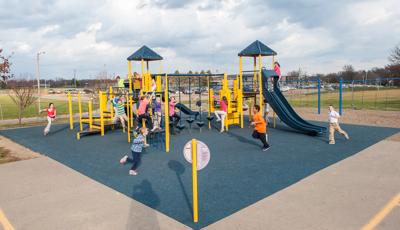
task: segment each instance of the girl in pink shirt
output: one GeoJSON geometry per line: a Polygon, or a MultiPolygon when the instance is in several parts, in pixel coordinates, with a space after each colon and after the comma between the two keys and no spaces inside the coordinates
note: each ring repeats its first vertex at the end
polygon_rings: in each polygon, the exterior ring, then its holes
{"type": "Polygon", "coordinates": [[[49,107],[45,109],[41,110],[41,112],[47,112],[47,119],[48,123],[44,130],[44,134],[45,136],[49,133],[51,126],[52,122],[55,120],[56,116],[56,108],[55,108],[53,103],[49,103],[49,107]]]}
{"type": "Polygon", "coordinates": [[[279,77],[279,81],[281,78],[281,73],[280,64],[277,62],[275,62],[274,65],[274,70],[277,74],[279,77]]]}
{"type": "Polygon", "coordinates": [[[151,99],[148,95],[146,96],[142,96],[139,105],[138,112],[137,116],[138,115],[136,130],[138,130],[139,126],[142,124],[142,120],[145,119],[147,124],[147,128],[151,129],[150,130],[154,127],[153,126],[152,120],[150,116],[147,112],[147,107],[148,109],[149,102],[151,99]]]}
{"type": "Polygon", "coordinates": [[[170,119],[171,120],[175,119],[175,127],[176,125],[180,120],[180,117],[175,110],[175,107],[177,103],[175,97],[170,97],[169,109],[169,113],[170,119]]]}
{"type": "Polygon", "coordinates": [[[217,110],[214,112],[216,117],[217,117],[217,122],[221,122],[221,129],[220,131],[221,133],[224,132],[225,128],[224,127],[225,119],[227,112],[227,104],[228,106],[227,98],[224,96],[219,102],[220,106],[220,110],[217,110]]]}

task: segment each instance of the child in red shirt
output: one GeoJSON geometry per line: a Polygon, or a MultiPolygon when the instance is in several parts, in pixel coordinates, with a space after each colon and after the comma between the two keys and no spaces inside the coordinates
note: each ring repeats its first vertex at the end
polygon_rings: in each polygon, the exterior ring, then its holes
{"type": "Polygon", "coordinates": [[[53,103],[49,103],[49,107],[40,111],[41,112],[47,112],[47,119],[48,123],[44,130],[44,134],[45,136],[49,133],[51,126],[52,122],[55,120],[56,116],[56,108],[55,108],[53,103]]]}

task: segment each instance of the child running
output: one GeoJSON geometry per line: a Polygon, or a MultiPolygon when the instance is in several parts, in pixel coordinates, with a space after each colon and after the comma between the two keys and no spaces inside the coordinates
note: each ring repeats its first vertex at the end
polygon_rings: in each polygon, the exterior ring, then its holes
{"type": "Polygon", "coordinates": [[[114,108],[115,112],[115,115],[113,123],[115,124],[117,121],[119,119],[123,128],[123,132],[125,133],[125,122],[129,121],[128,120],[127,116],[125,112],[125,107],[123,102],[121,98],[119,98],[116,100],[117,102],[114,108]]]}
{"type": "Polygon", "coordinates": [[[44,136],[46,136],[50,131],[51,125],[54,120],[55,120],[56,116],[56,109],[53,103],[49,103],[49,104],[48,108],[42,110],[39,112],[47,112],[47,119],[48,123],[44,130],[44,136]]]}
{"type": "Polygon", "coordinates": [[[120,159],[120,163],[124,165],[127,161],[128,162],[132,163],[131,170],[130,168],[129,175],[134,175],[134,176],[138,174],[136,170],[140,161],[141,155],[143,148],[145,148],[149,146],[149,145],[145,143],[145,139],[148,133],[148,129],[144,127],[143,127],[139,129],[140,133],[135,139],[134,139],[132,144],[131,149],[132,158],[130,158],[126,155],[120,159]]]}
{"type": "Polygon", "coordinates": [[[161,115],[162,117],[161,110],[161,102],[160,97],[156,97],[156,99],[154,105],[153,122],[153,129],[150,131],[152,132],[156,131],[158,128],[158,130],[162,128],[160,128],[161,122],[161,115]]]}
{"type": "Polygon", "coordinates": [[[224,96],[219,102],[220,106],[220,110],[214,112],[216,117],[217,117],[217,122],[221,122],[221,127],[220,132],[223,133],[225,129],[224,127],[225,123],[225,119],[227,112],[227,104],[228,106],[227,98],[224,96]]]}
{"type": "Polygon", "coordinates": [[[263,116],[260,111],[260,106],[258,105],[254,105],[254,107],[253,114],[254,112],[253,118],[253,122],[250,124],[255,127],[252,135],[253,138],[258,139],[263,143],[262,151],[267,151],[270,147],[266,139],[267,128],[267,124],[263,117],[263,116]]]}
{"type": "Polygon", "coordinates": [[[329,108],[329,144],[335,144],[335,140],[334,137],[335,131],[337,131],[341,134],[348,140],[349,138],[348,134],[343,130],[341,128],[339,125],[338,121],[340,117],[339,113],[337,113],[334,109],[332,105],[330,105],[329,108]]]}

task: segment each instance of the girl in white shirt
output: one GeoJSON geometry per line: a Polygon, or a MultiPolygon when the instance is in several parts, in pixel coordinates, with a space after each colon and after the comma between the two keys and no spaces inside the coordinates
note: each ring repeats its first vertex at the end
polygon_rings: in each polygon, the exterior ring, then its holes
{"type": "Polygon", "coordinates": [[[339,125],[338,121],[340,117],[339,113],[337,113],[334,109],[332,105],[330,105],[329,108],[329,115],[328,113],[329,121],[329,144],[335,144],[334,134],[336,130],[337,131],[341,134],[347,139],[349,139],[349,137],[347,133],[343,130],[341,128],[339,125]]]}

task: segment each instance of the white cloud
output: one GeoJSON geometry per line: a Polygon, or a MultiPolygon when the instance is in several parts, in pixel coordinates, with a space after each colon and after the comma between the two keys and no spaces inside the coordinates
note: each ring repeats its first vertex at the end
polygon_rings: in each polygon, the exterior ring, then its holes
{"type": "MultiPolygon", "coordinates": [[[[105,63],[109,72],[126,73],[126,57],[145,44],[157,51],[165,58],[161,68],[166,71],[183,70],[181,71],[208,69],[237,73],[238,58],[237,53],[258,38],[277,52],[284,72],[296,69],[300,66],[310,72],[327,72],[341,69],[342,64],[353,64],[358,68],[383,65],[390,49],[399,42],[400,32],[400,1],[386,0],[355,2],[348,3],[340,0],[332,2],[316,1],[285,1],[235,0],[213,1],[150,0],[134,1],[126,0],[114,1],[110,0],[96,1],[63,0],[43,1],[39,0],[22,5],[7,1],[0,2],[0,44],[6,51],[15,52],[13,59],[13,71],[17,74],[27,72],[34,73],[34,63],[35,53],[41,50],[47,51],[42,59],[43,73],[48,76],[71,76],[72,69],[77,69],[81,76],[90,76],[102,70],[105,63]]],[[[160,64],[150,64],[159,72],[160,64]]],[[[251,68],[251,62],[245,64],[251,68]]]]}

